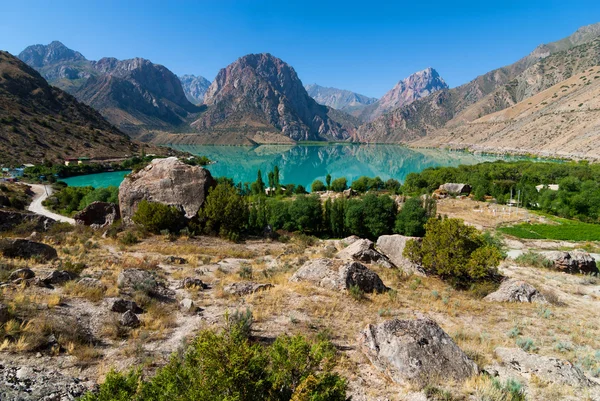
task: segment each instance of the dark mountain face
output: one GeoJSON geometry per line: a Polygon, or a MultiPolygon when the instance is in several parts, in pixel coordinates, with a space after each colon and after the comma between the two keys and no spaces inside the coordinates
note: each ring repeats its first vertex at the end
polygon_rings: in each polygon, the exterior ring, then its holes
{"type": "Polygon", "coordinates": [[[205,94],[209,87],[211,82],[205,78],[201,76],[188,75],[184,75],[179,77],[185,94],[188,100],[192,103],[197,105],[203,103],[205,94]]]}
{"type": "Polygon", "coordinates": [[[201,131],[215,128],[232,130],[269,131],[279,132],[292,140],[344,140],[350,138],[354,128],[331,119],[329,108],[318,104],[309,96],[293,68],[281,60],[269,54],[252,54],[243,57],[220,71],[206,93],[204,101],[208,108],[192,126],[201,131]]]}
{"type": "Polygon", "coordinates": [[[59,161],[67,157],[82,156],[105,157],[112,156],[126,156],[137,149],[137,145],[133,144],[127,137],[103,118],[97,111],[79,102],[72,96],[55,87],[49,85],[39,73],[9,53],[0,51],[0,163],[16,163],[31,162],[38,163],[43,160],[59,161]]]}

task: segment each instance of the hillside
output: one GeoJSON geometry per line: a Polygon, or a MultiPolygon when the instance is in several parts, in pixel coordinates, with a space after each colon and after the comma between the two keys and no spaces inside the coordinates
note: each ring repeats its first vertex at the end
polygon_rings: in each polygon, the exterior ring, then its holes
{"type": "Polygon", "coordinates": [[[565,156],[600,159],[600,149],[598,145],[600,138],[600,67],[595,66],[522,101],[508,108],[482,117],[471,122],[458,122],[453,126],[445,128],[412,143],[415,146],[446,146],[456,148],[467,148],[472,150],[517,153],[534,153],[554,157],[565,156]]]}
{"type": "Polygon", "coordinates": [[[376,102],[377,99],[359,94],[351,91],[328,87],[324,87],[316,84],[310,84],[305,86],[308,94],[320,104],[339,110],[350,113],[353,111],[376,102]]]}
{"type": "Polygon", "coordinates": [[[281,60],[269,54],[264,53],[244,56],[220,71],[206,93],[204,101],[208,109],[191,125],[205,137],[201,141],[212,135],[216,144],[221,142],[221,138],[235,138],[238,142],[242,137],[254,142],[254,137],[272,136],[279,137],[274,142],[310,140],[346,140],[351,138],[355,127],[347,123],[353,119],[349,116],[345,116],[325,106],[320,105],[309,96],[293,68],[281,60]],[[344,122],[336,121],[334,115],[344,120],[344,122]]]}
{"type": "MultiPolygon", "coordinates": [[[[504,87],[529,68],[552,54],[561,52],[592,41],[600,35],[600,23],[578,29],[573,35],[559,41],[539,46],[530,54],[513,64],[489,72],[459,87],[443,90],[418,100],[406,106],[398,108],[360,127],[358,137],[361,141],[389,143],[400,142],[406,142],[420,138],[442,127],[466,109],[500,88],[504,87]]],[[[499,102],[489,110],[496,111],[504,107],[511,106],[500,98],[499,102]]]]}
{"type": "Polygon", "coordinates": [[[94,109],[79,102],[72,96],[55,87],[50,86],[36,71],[7,52],[0,51],[0,164],[39,163],[44,160],[61,161],[67,157],[87,156],[92,157],[122,157],[138,150],[138,145],[131,142],[129,138],[109,123],[94,109]]]}

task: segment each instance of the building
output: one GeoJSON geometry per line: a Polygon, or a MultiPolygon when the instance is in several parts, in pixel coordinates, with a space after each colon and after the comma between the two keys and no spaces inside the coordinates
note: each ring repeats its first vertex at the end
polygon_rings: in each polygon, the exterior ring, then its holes
{"type": "Polygon", "coordinates": [[[91,159],[88,157],[80,157],[78,158],[66,158],[64,162],[65,166],[69,166],[77,164],[78,165],[80,165],[89,164],[91,159]]]}

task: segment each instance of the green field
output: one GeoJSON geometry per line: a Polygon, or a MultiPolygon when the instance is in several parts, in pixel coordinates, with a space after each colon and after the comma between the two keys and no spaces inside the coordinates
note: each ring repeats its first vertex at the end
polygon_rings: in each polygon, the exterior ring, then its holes
{"type": "Polygon", "coordinates": [[[600,241],[600,224],[593,224],[553,217],[551,218],[554,224],[534,224],[524,223],[512,226],[500,227],[499,231],[505,234],[525,239],[544,239],[574,241],[600,241]]]}

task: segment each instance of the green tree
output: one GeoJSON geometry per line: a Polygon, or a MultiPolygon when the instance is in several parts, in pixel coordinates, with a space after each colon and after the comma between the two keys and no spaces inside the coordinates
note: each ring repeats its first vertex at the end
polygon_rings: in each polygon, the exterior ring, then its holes
{"type": "Polygon", "coordinates": [[[361,193],[363,193],[369,190],[369,183],[370,179],[369,178],[365,176],[361,176],[356,180],[352,182],[351,187],[354,191],[361,193]]]}
{"type": "Polygon", "coordinates": [[[273,170],[274,176],[274,187],[277,189],[279,189],[280,185],[280,174],[279,167],[276,165],[275,165],[273,170]]]}
{"type": "Polygon", "coordinates": [[[244,229],[248,221],[248,207],[246,199],[240,194],[238,189],[232,186],[228,183],[219,183],[215,187],[210,189],[202,210],[199,213],[199,217],[204,223],[206,233],[217,233],[222,236],[235,240],[244,229]]]}
{"type": "Polygon", "coordinates": [[[425,225],[430,217],[435,216],[435,200],[433,203],[433,210],[428,211],[423,205],[422,200],[418,197],[414,197],[406,200],[403,206],[397,214],[395,225],[395,232],[403,235],[421,237],[425,234],[425,225]]]}
{"type": "Polygon", "coordinates": [[[333,181],[331,185],[331,190],[335,192],[342,192],[346,190],[347,188],[347,180],[345,177],[341,177],[334,180],[333,181]]]}
{"type": "Polygon", "coordinates": [[[314,234],[320,230],[322,226],[323,213],[321,201],[318,196],[314,195],[307,196],[305,195],[300,195],[289,206],[289,212],[290,218],[294,223],[297,230],[307,233],[314,234]]]}
{"type": "Polygon", "coordinates": [[[311,188],[311,192],[319,192],[327,190],[325,185],[322,181],[318,180],[316,180],[312,183],[311,188]]]}
{"type": "Polygon", "coordinates": [[[161,203],[154,202],[150,202],[146,200],[142,200],[138,205],[137,209],[132,218],[135,223],[143,226],[151,232],[157,234],[164,230],[168,230],[171,232],[176,232],[184,226],[184,213],[180,210],[173,206],[169,206],[161,203]]]}
{"type": "Polygon", "coordinates": [[[330,190],[331,188],[331,182],[332,178],[330,174],[327,174],[326,177],[326,184],[327,190],[330,190]]]}
{"type": "Polygon", "coordinates": [[[262,176],[261,170],[258,170],[257,175],[257,179],[255,182],[251,184],[251,187],[252,193],[256,195],[265,193],[265,185],[263,181],[262,176]]]}
{"type": "Polygon", "coordinates": [[[387,195],[378,196],[374,194],[369,194],[364,197],[362,202],[363,210],[362,212],[364,225],[368,238],[375,239],[382,235],[391,234],[393,230],[396,213],[396,206],[394,201],[387,195]]]}

